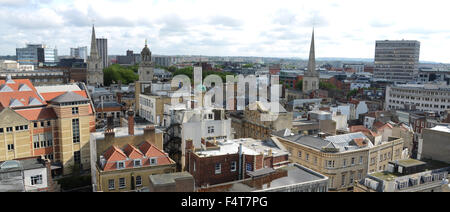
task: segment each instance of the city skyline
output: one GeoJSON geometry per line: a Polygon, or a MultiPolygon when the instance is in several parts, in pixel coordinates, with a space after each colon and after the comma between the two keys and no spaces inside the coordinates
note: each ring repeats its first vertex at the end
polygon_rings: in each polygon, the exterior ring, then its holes
{"type": "MultiPolygon", "coordinates": [[[[445,53],[450,45],[450,30],[442,29],[449,17],[445,12],[445,7],[435,7],[436,4],[429,4],[418,7],[412,2],[407,5],[397,2],[390,2],[390,8],[381,2],[362,2],[349,1],[336,3],[328,1],[308,2],[293,2],[289,1],[260,3],[251,1],[241,2],[177,1],[164,2],[156,1],[150,2],[137,0],[123,1],[62,1],[56,0],[36,1],[20,1],[0,0],[0,9],[10,10],[8,17],[4,14],[0,15],[1,25],[4,30],[0,34],[0,55],[14,55],[16,48],[21,48],[27,43],[44,43],[51,46],[56,46],[60,55],[69,55],[71,47],[89,46],[91,25],[95,23],[98,38],[108,38],[109,55],[122,55],[129,49],[137,51],[141,49],[146,38],[149,42],[149,47],[154,54],[167,55],[249,56],[263,57],[308,58],[310,34],[314,25],[316,33],[317,58],[333,57],[346,58],[374,58],[376,40],[417,40],[421,42],[420,61],[429,61],[450,63],[445,53]],[[101,6],[108,4],[107,10],[101,6]]],[[[442,4],[447,3],[443,1],[433,1],[442,4]]]]}

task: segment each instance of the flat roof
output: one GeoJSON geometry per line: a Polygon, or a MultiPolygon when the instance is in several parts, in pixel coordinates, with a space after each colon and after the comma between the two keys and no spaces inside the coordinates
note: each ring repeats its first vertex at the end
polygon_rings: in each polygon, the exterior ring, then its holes
{"type": "MultiPolygon", "coordinates": [[[[117,127],[115,128],[114,129],[115,137],[125,137],[129,136],[128,129],[128,127],[117,127]]],[[[144,133],[144,129],[149,125],[135,125],[134,130],[134,135],[143,135],[144,133]]],[[[105,131],[99,131],[90,134],[96,139],[104,139],[105,137],[105,131]]],[[[155,131],[156,133],[160,133],[162,132],[159,128],[158,130],[155,126],[155,131]]]]}
{"type": "Polygon", "coordinates": [[[437,126],[433,128],[430,129],[433,130],[447,133],[450,133],[450,126],[437,126]]]}
{"type": "Polygon", "coordinates": [[[168,184],[175,183],[175,180],[178,179],[192,178],[193,180],[193,176],[188,172],[177,172],[175,173],[171,173],[154,175],[150,175],[149,178],[153,185],[163,185],[168,184]]]}
{"type": "Polygon", "coordinates": [[[274,156],[288,155],[288,152],[283,150],[274,142],[270,139],[262,141],[263,140],[256,140],[252,138],[242,138],[244,139],[222,140],[218,140],[217,145],[218,143],[218,148],[214,148],[210,149],[196,151],[196,154],[202,157],[218,156],[219,155],[234,154],[238,153],[240,144],[242,144],[242,150],[243,154],[250,155],[259,155],[262,153],[267,156],[271,149],[274,156]]]}
{"type": "Polygon", "coordinates": [[[216,185],[214,186],[223,187],[222,192],[248,192],[263,191],[273,189],[305,183],[308,183],[322,180],[326,181],[329,179],[327,177],[319,173],[302,166],[298,164],[291,164],[275,170],[272,174],[267,175],[267,178],[272,178],[274,179],[261,181],[259,177],[255,178],[246,179],[246,180],[216,185]],[[283,177],[282,173],[286,173],[283,177]],[[229,186],[224,186],[228,184],[229,186]],[[274,176],[271,175],[275,174],[274,176]]]}
{"type": "MultiPolygon", "coordinates": [[[[418,173],[433,170],[445,168],[449,167],[450,169],[450,164],[445,163],[440,161],[430,160],[425,160],[421,161],[413,159],[405,159],[397,162],[402,166],[409,167],[417,165],[425,164],[425,169],[422,171],[416,173],[418,173]]],[[[382,180],[387,181],[395,180],[397,177],[406,176],[405,174],[397,173],[399,172],[394,173],[390,173],[386,171],[383,171],[375,173],[369,174],[382,180]]],[[[409,175],[416,174],[414,173],[413,173],[409,175]]]]}
{"type": "Polygon", "coordinates": [[[393,162],[401,166],[406,167],[410,167],[420,165],[422,165],[427,164],[425,162],[413,159],[406,159],[397,161],[393,162]]]}

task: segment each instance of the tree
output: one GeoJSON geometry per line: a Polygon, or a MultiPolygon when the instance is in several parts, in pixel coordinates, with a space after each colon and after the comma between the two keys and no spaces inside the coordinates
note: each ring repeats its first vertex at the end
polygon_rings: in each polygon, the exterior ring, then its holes
{"type": "Polygon", "coordinates": [[[331,90],[336,90],[337,88],[334,84],[327,82],[320,82],[319,84],[319,88],[321,89],[330,91],[331,90]]]}
{"type": "Polygon", "coordinates": [[[358,92],[358,89],[353,89],[355,90],[351,90],[347,95],[347,99],[348,98],[355,96],[358,92]]]}
{"type": "Polygon", "coordinates": [[[296,82],[298,83],[295,84],[295,88],[298,90],[302,91],[303,87],[303,82],[304,81],[300,80],[296,82]]]}
{"type": "Polygon", "coordinates": [[[139,79],[139,75],[137,73],[138,66],[137,65],[128,67],[122,66],[118,64],[114,64],[103,70],[104,76],[104,83],[107,87],[108,86],[114,83],[118,83],[120,80],[123,84],[127,84],[132,83],[138,80],[139,79]]]}

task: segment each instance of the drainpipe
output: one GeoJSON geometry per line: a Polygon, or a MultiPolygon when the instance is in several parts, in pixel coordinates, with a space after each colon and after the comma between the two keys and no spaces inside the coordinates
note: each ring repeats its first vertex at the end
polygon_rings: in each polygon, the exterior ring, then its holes
{"type": "Polygon", "coordinates": [[[242,159],[242,144],[239,144],[239,148],[238,152],[239,158],[239,171],[238,180],[241,180],[242,178],[242,161],[241,163],[242,159]]]}

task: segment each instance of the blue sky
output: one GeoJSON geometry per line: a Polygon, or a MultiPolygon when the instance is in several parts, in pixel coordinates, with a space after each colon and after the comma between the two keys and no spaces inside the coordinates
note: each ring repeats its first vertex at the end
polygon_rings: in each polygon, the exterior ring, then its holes
{"type": "Polygon", "coordinates": [[[164,1],[132,0],[0,0],[0,40],[0,55],[15,54],[15,47],[22,47],[27,43],[44,43],[50,46],[57,47],[60,55],[69,54],[69,47],[89,46],[91,26],[95,21],[97,37],[107,37],[110,54],[125,54],[126,50],[140,51],[143,47],[145,39],[148,39],[151,51],[155,54],[194,54],[228,56],[300,57],[307,58],[312,27],[316,29],[316,57],[374,58],[375,40],[395,39],[419,40],[421,44],[421,60],[450,63],[450,28],[447,23],[450,19],[449,2],[442,0],[415,1],[395,0],[362,1],[348,0],[337,1],[333,0],[300,1],[280,0],[275,1],[233,0],[220,1],[210,0],[176,0],[164,1]]]}

